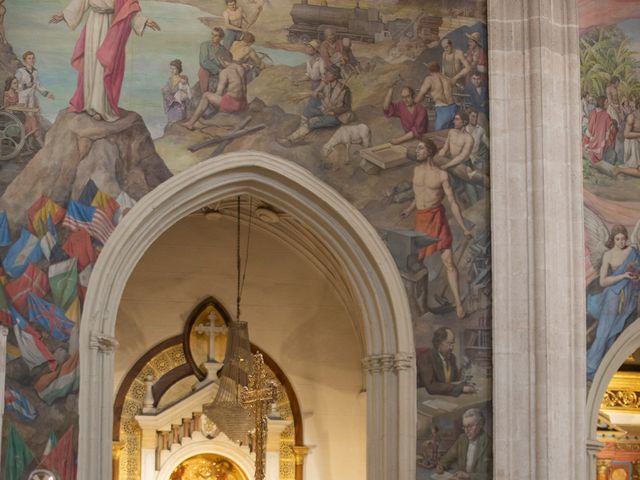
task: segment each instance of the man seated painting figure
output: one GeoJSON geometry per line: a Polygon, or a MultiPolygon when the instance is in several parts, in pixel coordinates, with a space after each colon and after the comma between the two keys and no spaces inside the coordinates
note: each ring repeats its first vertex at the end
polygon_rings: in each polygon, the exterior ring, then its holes
{"type": "Polygon", "coordinates": [[[209,92],[204,93],[193,115],[183,126],[191,130],[195,129],[195,124],[210,105],[219,112],[228,113],[235,113],[247,110],[248,104],[246,97],[247,91],[245,77],[245,70],[242,65],[233,62],[231,55],[228,51],[223,51],[218,55],[218,60],[223,68],[220,74],[217,88],[215,93],[209,92]]]}
{"type": "Polygon", "coordinates": [[[290,147],[298,143],[314,129],[337,127],[353,120],[353,114],[351,107],[351,90],[341,81],[342,77],[340,69],[337,65],[330,65],[326,68],[322,83],[313,93],[307,105],[303,111],[299,127],[286,138],[278,138],[277,141],[281,146],[290,147]]]}
{"type": "Polygon", "coordinates": [[[433,348],[416,351],[416,359],[418,378],[418,386],[424,386],[429,394],[436,395],[458,396],[464,393],[474,393],[478,390],[474,385],[462,382],[461,370],[458,366],[456,357],[452,350],[455,344],[455,336],[452,330],[446,327],[441,327],[435,330],[432,339],[433,348]]]}
{"type": "Polygon", "coordinates": [[[447,468],[455,465],[454,479],[459,480],[489,480],[492,476],[492,450],[491,439],[484,430],[485,419],[482,410],[472,407],[463,414],[462,425],[464,431],[438,462],[437,471],[442,474],[447,468]]]}

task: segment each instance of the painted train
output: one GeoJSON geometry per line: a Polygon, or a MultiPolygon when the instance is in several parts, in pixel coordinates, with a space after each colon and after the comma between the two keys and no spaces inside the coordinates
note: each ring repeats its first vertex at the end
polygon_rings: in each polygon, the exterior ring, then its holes
{"type": "Polygon", "coordinates": [[[321,39],[324,31],[328,27],[334,28],[339,38],[348,37],[353,40],[370,43],[378,42],[386,39],[391,38],[387,26],[383,21],[378,9],[362,8],[357,4],[355,8],[328,7],[324,1],[322,5],[310,5],[307,0],[301,0],[300,4],[294,4],[290,13],[293,23],[288,30],[288,41],[293,42],[304,42],[314,39],[321,39]]]}

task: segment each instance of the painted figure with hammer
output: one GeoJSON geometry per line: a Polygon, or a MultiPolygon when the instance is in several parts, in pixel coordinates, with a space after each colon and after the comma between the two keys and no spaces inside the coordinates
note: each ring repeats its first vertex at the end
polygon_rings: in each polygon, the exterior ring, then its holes
{"type": "Polygon", "coordinates": [[[416,146],[416,154],[419,164],[414,168],[413,187],[415,197],[411,204],[401,213],[401,217],[406,218],[415,208],[416,212],[416,221],[415,230],[426,234],[431,237],[438,238],[438,242],[428,246],[419,253],[421,259],[440,250],[442,263],[446,270],[447,280],[454,299],[457,317],[461,319],[465,317],[466,313],[463,307],[460,294],[458,270],[453,260],[452,248],[453,238],[443,203],[445,196],[449,202],[453,216],[461,228],[465,237],[472,238],[472,232],[466,227],[465,222],[449,181],[448,173],[434,164],[433,159],[438,150],[436,146],[432,141],[427,139],[416,146]]]}

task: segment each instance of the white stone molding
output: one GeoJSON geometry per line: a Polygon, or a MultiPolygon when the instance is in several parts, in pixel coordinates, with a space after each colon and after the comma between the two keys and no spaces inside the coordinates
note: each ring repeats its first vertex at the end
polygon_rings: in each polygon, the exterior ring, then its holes
{"type": "Polygon", "coordinates": [[[586,424],[588,439],[587,443],[589,471],[589,479],[596,480],[596,455],[603,446],[597,439],[597,421],[601,403],[608,386],[612,378],[626,359],[640,347],[640,321],[636,318],[621,334],[604,356],[597,370],[587,397],[586,414],[586,424]]]}
{"type": "MultiPolygon", "coordinates": [[[[3,417],[5,405],[5,387],[6,369],[7,347],[6,349],[7,342],[8,328],[4,326],[0,325],[0,432],[3,432],[3,417]]],[[[0,433],[0,458],[2,454],[2,436],[0,433]]]]}
{"type": "Polygon", "coordinates": [[[203,162],[168,180],[140,200],[117,227],[96,263],[88,289],[80,331],[81,378],[79,407],[80,417],[78,478],[111,479],[111,457],[113,382],[113,355],[101,355],[91,347],[91,332],[101,332],[108,337],[114,335],[116,314],[125,285],[135,265],[159,236],[186,215],[231,196],[246,194],[259,198],[296,218],[313,232],[342,265],[352,288],[361,323],[364,327],[365,356],[390,356],[383,368],[390,368],[383,376],[367,374],[367,480],[415,480],[416,399],[415,363],[398,372],[393,371],[394,357],[398,352],[414,352],[411,317],[403,284],[394,261],[374,228],[355,207],[305,169],[293,163],[271,155],[255,152],[236,152],[203,162]]]}
{"type": "Polygon", "coordinates": [[[396,372],[400,372],[405,370],[409,370],[413,369],[413,365],[415,364],[415,353],[411,352],[400,352],[394,356],[394,368],[396,372]]]}
{"type": "Polygon", "coordinates": [[[491,132],[491,176],[493,275],[493,394],[494,479],[581,480],[587,478],[585,416],[586,381],[584,253],[582,203],[582,154],[580,140],[579,50],[576,0],[488,0],[488,11],[491,132]]]}
{"type": "Polygon", "coordinates": [[[109,354],[115,352],[119,346],[119,343],[115,337],[107,335],[100,333],[91,333],[89,342],[89,348],[96,350],[102,353],[109,354]]]}
{"type": "Polygon", "coordinates": [[[247,448],[241,448],[222,435],[211,440],[204,440],[191,442],[183,446],[167,457],[161,469],[156,476],[157,480],[169,480],[171,474],[176,467],[186,460],[196,455],[204,453],[210,453],[222,455],[233,461],[243,472],[249,478],[254,478],[255,466],[255,459],[249,452],[247,448]]]}
{"type": "Polygon", "coordinates": [[[143,444],[147,447],[155,443],[155,431],[169,431],[172,424],[180,423],[183,418],[188,418],[195,412],[202,412],[203,405],[213,401],[218,390],[218,383],[211,383],[173,405],[154,414],[145,414],[134,416],[143,431],[143,444]]]}

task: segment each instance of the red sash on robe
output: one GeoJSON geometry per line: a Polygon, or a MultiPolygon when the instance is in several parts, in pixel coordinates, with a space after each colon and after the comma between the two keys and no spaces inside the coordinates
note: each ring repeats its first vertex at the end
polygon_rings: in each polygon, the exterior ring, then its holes
{"type": "MultiPolygon", "coordinates": [[[[115,0],[115,15],[112,23],[103,42],[98,49],[97,56],[98,60],[104,69],[104,83],[108,101],[114,113],[119,116],[118,104],[125,70],[125,47],[131,31],[130,19],[132,15],[142,10],[137,0],[115,0]]],[[[74,95],[70,101],[69,111],[79,113],[85,110],[84,99],[84,61],[86,30],[86,24],[77,42],[71,60],[71,64],[78,72],[77,88],[74,95]]]]}

